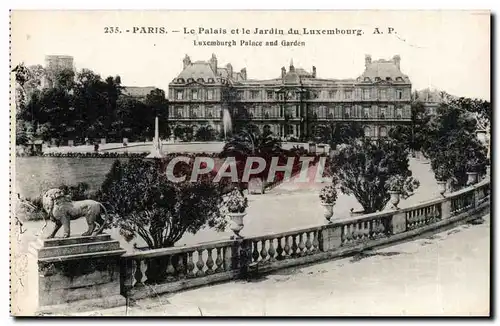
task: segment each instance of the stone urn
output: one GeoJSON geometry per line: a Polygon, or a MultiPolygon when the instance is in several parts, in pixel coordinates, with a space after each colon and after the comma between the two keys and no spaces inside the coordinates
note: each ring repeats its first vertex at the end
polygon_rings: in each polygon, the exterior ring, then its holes
{"type": "Polygon", "coordinates": [[[244,227],[244,225],[243,220],[247,213],[245,212],[241,213],[237,212],[229,212],[228,215],[229,215],[231,219],[231,223],[230,227],[233,232],[234,232],[235,236],[232,237],[234,238],[242,238],[239,233],[244,227]]]}
{"type": "Polygon", "coordinates": [[[447,182],[445,181],[437,181],[439,191],[440,195],[444,196],[445,192],[446,192],[446,188],[447,182]]]}
{"type": "Polygon", "coordinates": [[[326,220],[330,223],[331,223],[331,219],[333,215],[333,210],[334,204],[332,203],[322,203],[321,205],[323,206],[324,210],[324,216],[326,220]]]}
{"type": "Polygon", "coordinates": [[[399,209],[398,206],[398,205],[400,201],[400,192],[394,191],[389,191],[390,195],[390,202],[392,206],[393,209],[399,209]]]}
{"type": "Polygon", "coordinates": [[[477,183],[478,177],[478,173],[476,172],[466,172],[468,178],[467,181],[467,185],[473,185],[473,184],[477,183]]]}

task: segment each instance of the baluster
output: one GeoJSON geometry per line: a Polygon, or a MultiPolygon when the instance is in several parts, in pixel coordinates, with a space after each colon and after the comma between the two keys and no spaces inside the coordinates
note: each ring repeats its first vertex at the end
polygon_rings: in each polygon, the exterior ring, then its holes
{"type": "Polygon", "coordinates": [[[197,251],[198,255],[198,259],[196,263],[197,270],[196,275],[197,277],[201,277],[205,275],[205,273],[203,270],[205,264],[203,260],[203,250],[201,249],[197,251]]]}
{"type": "Polygon", "coordinates": [[[359,223],[354,223],[352,227],[353,227],[353,238],[356,243],[359,240],[361,231],[360,228],[360,223],[358,222],[359,223]]]}
{"type": "Polygon", "coordinates": [[[143,273],[142,268],[143,270],[142,266],[144,262],[142,260],[136,259],[135,262],[136,269],[135,270],[134,277],[136,282],[134,286],[137,287],[144,286],[144,282],[142,280],[145,273],[143,273]]]}
{"type": "Polygon", "coordinates": [[[303,233],[299,234],[298,255],[303,256],[305,255],[305,243],[303,235],[303,233]]]}
{"type": "Polygon", "coordinates": [[[258,262],[259,260],[259,256],[260,256],[258,248],[258,241],[254,241],[253,244],[253,252],[252,254],[253,262],[258,262]]]}
{"type": "Polygon", "coordinates": [[[364,240],[369,239],[369,231],[370,233],[369,225],[369,221],[364,221],[363,224],[363,228],[362,239],[364,240]]]}
{"type": "Polygon", "coordinates": [[[277,256],[277,260],[281,260],[285,257],[283,257],[283,252],[284,250],[282,246],[282,237],[279,237],[277,240],[277,250],[276,248],[277,256]]]}
{"type": "Polygon", "coordinates": [[[193,253],[195,252],[188,252],[187,255],[188,258],[186,266],[187,268],[187,276],[188,278],[192,278],[195,276],[194,271],[195,265],[193,262],[193,253]]]}
{"type": "Polygon", "coordinates": [[[172,262],[173,258],[173,256],[168,256],[167,259],[166,276],[167,274],[166,280],[169,282],[171,282],[175,280],[175,272],[176,272],[172,262]]]}
{"type": "Polygon", "coordinates": [[[290,256],[291,252],[291,249],[289,243],[290,236],[286,236],[285,239],[285,245],[284,249],[286,256],[290,256]]]}
{"type": "Polygon", "coordinates": [[[296,241],[296,239],[297,235],[293,235],[292,238],[292,248],[291,246],[292,251],[291,255],[294,257],[297,256],[297,251],[298,247],[296,241]]]}
{"type": "Polygon", "coordinates": [[[341,243],[342,245],[350,243],[349,242],[349,230],[348,225],[342,225],[341,228],[342,228],[341,237],[341,243]]]}
{"type": "Polygon", "coordinates": [[[318,236],[319,232],[322,232],[320,231],[314,231],[313,234],[314,239],[313,240],[313,252],[315,252],[319,251],[319,241],[318,236]]]}
{"type": "Polygon", "coordinates": [[[349,237],[351,242],[355,242],[356,238],[355,237],[355,226],[354,224],[350,224],[349,227],[349,237]]]}
{"type": "Polygon", "coordinates": [[[208,255],[206,263],[207,268],[206,273],[208,275],[213,274],[214,272],[213,268],[214,264],[214,259],[213,261],[212,254],[213,248],[209,248],[208,250],[207,248],[208,255]]]}
{"type": "Polygon", "coordinates": [[[180,254],[179,256],[178,254],[178,259],[176,269],[177,274],[179,278],[184,278],[185,274],[185,268],[184,263],[186,256],[186,254],[180,254]]]}
{"type": "Polygon", "coordinates": [[[268,254],[266,249],[266,245],[267,239],[266,241],[265,239],[261,241],[262,248],[261,249],[260,254],[262,258],[261,260],[264,261],[266,260],[268,254]]]}
{"type": "Polygon", "coordinates": [[[307,253],[311,253],[312,244],[311,239],[311,232],[307,232],[306,235],[306,241],[305,245],[306,247],[307,253]]]}
{"type": "Polygon", "coordinates": [[[275,257],[276,251],[274,247],[274,239],[270,239],[269,242],[269,251],[268,249],[269,259],[270,261],[274,261],[276,260],[275,257]]]}
{"type": "Polygon", "coordinates": [[[224,270],[227,271],[231,270],[231,250],[232,250],[230,246],[228,246],[224,248],[224,270]]]}
{"type": "Polygon", "coordinates": [[[215,272],[221,272],[224,270],[223,263],[222,253],[222,249],[220,247],[216,249],[216,256],[217,256],[215,261],[216,267],[217,265],[215,272]]]}

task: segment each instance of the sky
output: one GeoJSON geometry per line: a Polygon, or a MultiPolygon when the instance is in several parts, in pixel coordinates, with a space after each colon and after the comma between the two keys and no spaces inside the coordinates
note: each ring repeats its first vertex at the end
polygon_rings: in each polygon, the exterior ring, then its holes
{"type": "Polygon", "coordinates": [[[205,60],[216,54],[220,66],[230,62],[236,72],[245,67],[249,79],[269,79],[279,77],[282,66],[288,67],[292,58],[295,67],[301,67],[309,71],[316,65],[318,78],[355,78],[363,73],[365,54],[370,54],[373,60],[390,59],[397,54],[401,56],[401,69],[411,80],[413,90],[431,87],[446,91],[454,95],[490,99],[490,12],[471,11],[240,11],[13,11],[11,26],[11,65],[23,62],[27,65],[44,63],[45,54],[73,55],[77,70],[88,68],[104,77],[120,75],[124,86],[153,86],[168,90],[168,84],[182,71],[182,60],[187,53],[192,61],[205,60]],[[253,35],[256,29],[283,29],[286,34],[289,29],[316,29],[363,30],[363,35],[253,35]],[[275,46],[239,46],[241,41],[304,41],[306,46],[297,47],[275,46]],[[193,42],[212,41],[229,41],[234,39],[238,45],[230,47],[195,46],[193,42]],[[134,28],[161,27],[169,33],[163,34],[133,33],[134,28]],[[198,34],[200,27],[206,29],[226,29],[226,34],[198,34]],[[112,27],[121,29],[122,33],[104,33],[112,27]],[[185,29],[195,29],[195,34],[184,34],[185,29]],[[243,36],[242,29],[249,29],[251,34],[243,36]],[[374,34],[375,28],[384,34],[374,34]],[[237,29],[240,34],[230,34],[237,29]]]}

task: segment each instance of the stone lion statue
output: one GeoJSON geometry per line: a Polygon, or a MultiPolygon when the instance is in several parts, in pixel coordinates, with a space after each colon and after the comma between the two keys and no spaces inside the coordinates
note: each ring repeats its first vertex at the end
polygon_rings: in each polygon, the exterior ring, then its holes
{"type": "Polygon", "coordinates": [[[88,226],[88,230],[82,234],[82,236],[97,235],[101,233],[109,220],[109,216],[105,208],[101,203],[94,200],[88,200],[72,201],[70,197],[65,194],[63,190],[56,188],[47,190],[43,195],[42,200],[43,208],[51,220],[55,223],[53,231],[47,238],[53,238],[61,227],[63,227],[63,238],[68,238],[70,235],[70,221],[83,217],[85,217],[88,226]],[[106,216],[105,220],[100,216],[102,211],[106,216]],[[97,223],[100,227],[94,232],[97,223]]]}

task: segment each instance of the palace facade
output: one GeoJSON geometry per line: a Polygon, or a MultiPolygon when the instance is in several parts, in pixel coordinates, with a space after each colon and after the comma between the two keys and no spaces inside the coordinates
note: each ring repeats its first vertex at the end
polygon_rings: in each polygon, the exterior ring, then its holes
{"type": "Polygon", "coordinates": [[[408,77],[401,72],[400,66],[401,58],[397,55],[390,60],[372,60],[371,56],[365,55],[365,71],[354,79],[333,79],[317,78],[317,72],[314,66],[310,72],[294,66],[292,61],[287,69],[282,66],[280,77],[266,80],[248,80],[246,68],[236,71],[229,63],[224,66],[220,66],[214,54],[208,61],[192,61],[187,54],[183,60],[183,70],[169,85],[169,118],[170,122],[193,125],[194,128],[208,124],[221,131],[223,110],[227,109],[231,114],[233,125],[240,126],[249,123],[255,124],[262,130],[266,129],[283,138],[311,139],[317,126],[343,122],[357,122],[363,125],[366,137],[385,137],[390,129],[397,124],[409,124],[411,120],[411,83],[408,77]]]}

